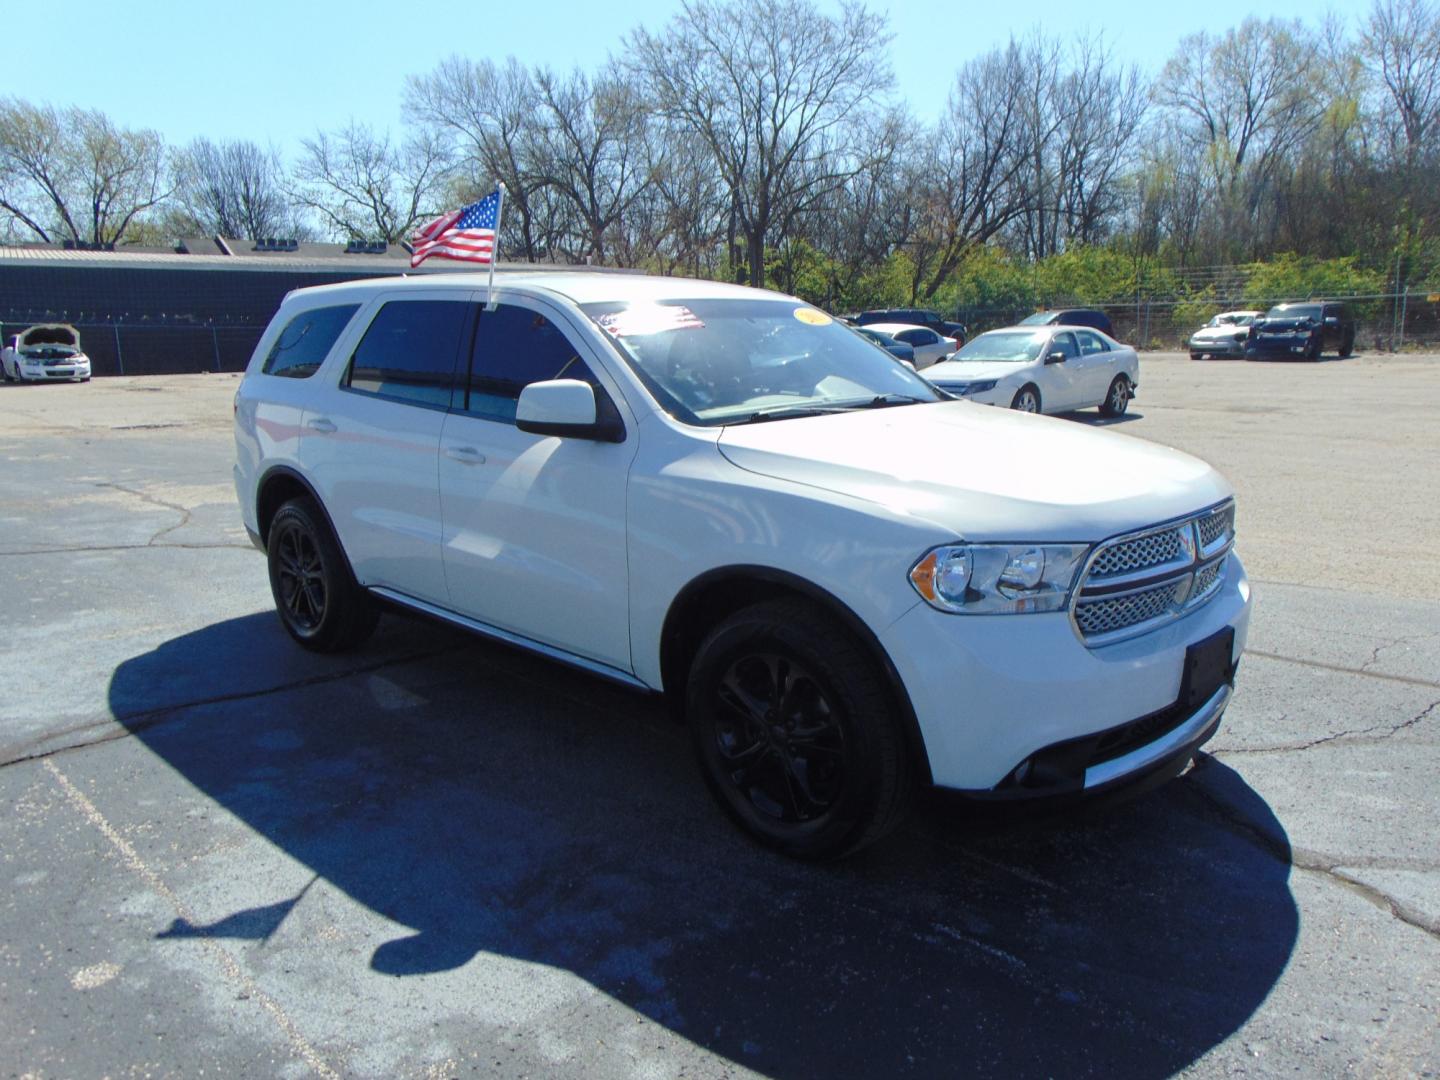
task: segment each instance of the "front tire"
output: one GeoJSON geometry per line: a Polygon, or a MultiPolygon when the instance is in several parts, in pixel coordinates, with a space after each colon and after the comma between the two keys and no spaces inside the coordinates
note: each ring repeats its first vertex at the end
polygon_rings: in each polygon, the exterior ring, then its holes
{"type": "Polygon", "coordinates": [[[1129,382],[1126,376],[1118,375],[1112,380],[1105,399],[1099,407],[1100,413],[1107,417],[1119,417],[1127,411],[1131,394],[1129,382]]]}
{"type": "Polygon", "coordinates": [[[363,588],[355,580],[346,558],[316,502],[308,497],[298,497],[283,504],[269,525],[266,548],[272,594],[283,626],[294,640],[307,649],[323,653],[344,651],[356,647],[371,635],[378,620],[378,609],[363,588]]]}
{"type": "Polygon", "coordinates": [[[1355,334],[1351,332],[1344,340],[1339,351],[1340,358],[1349,358],[1354,354],[1355,334]]]}
{"type": "Polygon", "coordinates": [[[701,642],[686,686],[686,715],[702,776],[721,807],[743,829],[761,843],[801,860],[821,860],[852,853],[888,833],[908,811],[912,780],[890,695],[873,659],[859,642],[810,604],[794,599],[755,604],[726,618],[701,642]]]}
{"type": "Polygon", "coordinates": [[[1038,389],[1032,384],[1027,384],[1019,390],[1013,398],[1011,408],[1016,411],[1037,414],[1041,412],[1041,401],[1038,389]]]}

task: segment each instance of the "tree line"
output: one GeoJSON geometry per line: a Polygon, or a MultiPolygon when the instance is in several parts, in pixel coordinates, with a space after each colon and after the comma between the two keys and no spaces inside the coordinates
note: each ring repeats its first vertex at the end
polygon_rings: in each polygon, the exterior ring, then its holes
{"type": "MultiPolygon", "coordinates": [[[[9,238],[105,245],[161,242],[181,234],[403,241],[420,221],[507,184],[502,253],[516,260],[617,265],[771,285],[837,308],[900,302],[953,307],[984,291],[983,271],[1006,280],[1099,249],[1090,266],[1190,268],[1265,262],[1287,253],[1317,260],[1346,259],[1393,282],[1427,277],[1440,265],[1440,6],[1433,0],[1378,0],[1356,21],[1248,20],[1224,32],[1187,35],[1153,78],[1098,36],[1067,40],[1036,30],[958,65],[945,109],[929,122],[895,98],[887,17],[848,0],[832,15],[808,0],[688,0],[665,26],[632,29],[615,57],[568,74],[518,61],[451,57],[406,81],[399,135],[356,121],[306,137],[291,161],[249,139],[170,146],[158,131],[123,128],[97,109],[57,107],[14,97],[0,100],[0,227],[9,238]]],[[[1093,288],[1127,289],[1118,278],[1093,288]]]]}

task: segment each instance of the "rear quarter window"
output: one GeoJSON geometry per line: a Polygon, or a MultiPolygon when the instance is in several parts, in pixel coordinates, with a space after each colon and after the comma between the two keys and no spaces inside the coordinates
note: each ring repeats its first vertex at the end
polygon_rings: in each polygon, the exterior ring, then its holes
{"type": "Polygon", "coordinates": [[[262,368],[262,373],[284,377],[303,378],[310,377],[318,369],[359,306],[352,304],[312,309],[298,314],[287,323],[269,352],[262,368]]]}

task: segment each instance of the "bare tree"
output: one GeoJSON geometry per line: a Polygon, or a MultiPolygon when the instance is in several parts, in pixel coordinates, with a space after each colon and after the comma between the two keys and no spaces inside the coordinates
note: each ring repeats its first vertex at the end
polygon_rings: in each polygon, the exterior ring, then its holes
{"type": "Polygon", "coordinates": [[[45,242],[59,237],[103,247],[120,242],[136,217],[166,198],[163,139],[154,130],[118,128],[102,111],[77,108],[60,110],[13,98],[0,101],[0,208],[45,242]]]}
{"type": "Polygon", "coordinates": [[[1210,164],[1216,203],[1216,227],[1219,241],[1230,241],[1234,253],[1253,253],[1257,245],[1253,223],[1264,197],[1322,121],[1324,99],[1319,90],[1315,50],[1299,22],[1251,19],[1213,39],[1203,32],[1186,37],[1163,70],[1154,90],[1157,102],[1174,115],[1187,153],[1210,164]]]}
{"type": "Polygon", "coordinates": [[[1440,7],[1425,0],[1376,0],[1359,40],[1368,66],[1383,85],[1392,106],[1394,149],[1408,167],[1414,167],[1425,153],[1434,154],[1437,149],[1437,131],[1440,127],[1440,7]]]}
{"type": "Polygon", "coordinates": [[[335,133],[320,132],[303,142],[304,153],[294,169],[294,200],[318,215],[332,233],[354,240],[383,240],[392,244],[407,238],[417,223],[438,212],[439,194],[444,182],[447,162],[443,147],[421,133],[397,147],[387,134],[378,134],[367,126],[353,121],[335,133]]]}
{"type": "Polygon", "coordinates": [[[256,238],[298,235],[297,223],[284,190],[284,173],[276,151],[263,149],[250,140],[215,143],[199,137],[174,155],[175,199],[180,213],[179,224],[210,235],[256,238]]]}
{"type": "Polygon", "coordinates": [[[562,215],[546,203],[549,180],[536,172],[536,122],[544,106],[529,71],[511,56],[502,68],[488,60],[476,62],[455,55],[441,62],[431,74],[407,78],[404,105],[406,115],[440,145],[448,147],[462,176],[466,194],[482,193],[499,180],[507,186],[505,248],[520,251],[525,260],[533,262],[548,254],[565,229],[562,215]]]}
{"type": "Polygon", "coordinates": [[[571,204],[585,231],[586,253],[602,264],[606,261],[606,237],[649,185],[649,171],[645,153],[645,113],[643,101],[633,82],[617,69],[591,78],[579,69],[563,80],[547,70],[537,71],[534,80],[543,106],[544,126],[535,149],[537,178],[555,189],[571,204]]]}
{"type": "Polygon", "coordinates": [[[749,281],[756,286],[764,282],[765,245],[778,221],[816,204],[827,192],[841,187],[865,167],[872,150],[855,138],[859,118],[879,104],[893,82],[885,51],[890,38],[884,18],[855,3],[843,3],[838,20],[822,13],[810,0],[683,0],[681,11],[660,34],[639,27],[627,40],[627,49],[661,116],[696,133],[705,143],[728,190],[736,225],[746,241],[749,281]]]}
{"type": "Polygon", "coordinates": [[[995,237],[1025,210],[1030,196],[1023,181],[1033,141],[1022,100],[1012,90],[1026,78],[1028,60],[1025,52],[1013,39],[1008,46],[967,62],[958,73],[935,139],[915,165],[913,239],[907,248],[915,265],[914,294],[929,300],[950,277],[971,249],[995,237]]]}

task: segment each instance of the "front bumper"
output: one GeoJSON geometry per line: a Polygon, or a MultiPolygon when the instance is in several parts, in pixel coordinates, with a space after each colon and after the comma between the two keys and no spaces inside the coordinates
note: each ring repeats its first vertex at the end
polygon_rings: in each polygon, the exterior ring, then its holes
{"type": "Polygon", "coordinates": [[[1246,339],[1237,340],[1233,337],[1224,339],[1191,339],[1188,346],[1191,354],[1206,355],[1214,357],[1227,356],[1240,357],[1245,355],[1246,349],[1246,339]]]}
{"type": "Polygon", "coordinates": [[[80,362],[49,363],[42,365],[17,365],[16,372],[22,380],[31,382],[87,379],[91,377],[91,366],[88,360],[80,362]]]}
{"type": "Polygon", "coordinates": [[[1093,649],[1082,643],[1067,614],[966,616],[944,614],[921,602],[893,624],[881,638],[910,695],[936,786],[988,798],[1033,797],[1053,793],[1091,792],[1127,783],[1172,763],[1211,736],[1229,699],[1229,687],[1184,714],[1176,714],[1189,646],[1232,628],[1231,671],[1244,649],[1252,600],[1243,565],[1233,552],[1227,559],[1220,589],[1212,599],[1183,617],[1147,633],[1093,649]],[[1066,759],[1073,781],[1054,789],[1024,785],[1012,794],[1004,794],[1019,768],[1035,756],[1098,739],[1122,739],[1119,755],[1099,752],[1066,759]]]}
{"type": "Polygon", "coordinates": [[[1304,356],[1312,347],[1312,338],[1307,335],[1285,335],[1271,337],[1255,336],[1246,341],[1245,356],[1304,356]]]}

